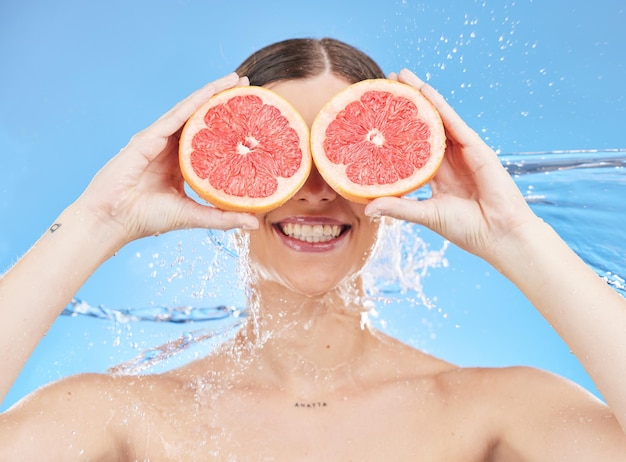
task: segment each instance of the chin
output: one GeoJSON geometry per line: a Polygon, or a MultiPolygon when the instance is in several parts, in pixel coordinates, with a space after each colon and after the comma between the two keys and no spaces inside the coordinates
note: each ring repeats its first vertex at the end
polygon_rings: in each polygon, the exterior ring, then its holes
{"type": "Polygon", "coordinates": [[[349,272],[341,275],[335,274],[331,271],[316,271],[314,275],[306,272],[282,272],[259,265],[254,265],[253,270],[255,277],[255,282],[260,286],[264,286],[268,287],[273,286],[275,290],[287,291],[299,295],[312,298],[319,297],[332,293],[345,292],[347,288],[354,286],[355,289],[361,285],[354,282],[360,280],[354,272],[349,272]]]}

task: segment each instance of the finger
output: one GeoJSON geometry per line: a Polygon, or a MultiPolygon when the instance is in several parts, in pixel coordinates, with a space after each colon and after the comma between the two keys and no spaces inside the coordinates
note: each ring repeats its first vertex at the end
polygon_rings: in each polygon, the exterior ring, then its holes
{"type": "Polygon", "coordinates": [[[184,222],[179,225],[183,228],[208,228],[226,230],[234,228],[252,229],[256,229],[260,226],[258,220],[253,214],[226,211],[210,206],[202,205],[194,201],[190,200],[184,222]]]}
{"type": "Polygon", "coordinates": [[[394,72],[390,72],[387,77],[387,79],[391,80],[398,81],[398,74],[394,72]]]}
{"type": "Polygon", "coordinates": [[[166,137],[171,135],[176,132],[197,109],[213,95],[238,84],[241,80],[235,73],[231,73],[217,80],[206,85],[193,93],[177,104],[170,110],[158,119],[149,129],[152,135],[166,137]]]}
{"type": "Polygon", "coordinates": [[[439,112],[447,132],[455,142],[465,145],[469,145],[478,143],[482,143],[482,141],[476,132],[469,127],[465,122],[447,102],[443,96],[432,87],[420,79],[413,73],[407,69],[403,69],[399,75],[399,80],[416,88],[421,91],[423,95],[427,97],[439,112]]]}
{"type": "Polygon", "coordinates": [[[245,86],[249,86],[250,84],[249,78],[246,76],[242,76],[244,77],[240,77],[239,81],[237,82],[236,86],[240,87],[245,86]]]}
{"type": "Polygon", "coordinates": [[[236,73],[231,73],[224,77],[208,84],[196,91],[180,102],[162,116],[152,125],[133,136],[127,148],[131,147],[141,153],[149,163],[156,158],[166,145],[168,138],[178,132],[193,113],[213,95],[237,84],[240,80],[236,73]]]}
{"type": "Polygon", "coordinates": [[[431,200],[427,200],[419,201],[412,199],[393,197],[383,197],[372,200],[366,207],[364,212],[367,216],[376,217],[387,216],[423,225],[434,230],[438,221],[438,209],[431,200]]]}

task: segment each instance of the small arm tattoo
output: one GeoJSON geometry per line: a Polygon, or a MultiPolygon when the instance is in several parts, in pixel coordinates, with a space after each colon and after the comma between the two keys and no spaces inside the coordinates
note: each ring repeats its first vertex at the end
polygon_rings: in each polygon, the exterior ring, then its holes
{"type": "Polygon", "coordinates": [[[61,226],[61,224],[59,223],[54,223],[49,229],[50,233],[53,233],[58,230],[61,226]]]}

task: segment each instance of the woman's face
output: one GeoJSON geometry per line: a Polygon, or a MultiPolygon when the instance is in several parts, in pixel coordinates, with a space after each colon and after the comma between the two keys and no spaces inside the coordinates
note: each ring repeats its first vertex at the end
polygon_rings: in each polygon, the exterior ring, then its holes
{"type": "MultiPolygon", "coordinates": [[[[339,283],[363,267],[375,242],[378,225],[363,213],[364,205],[350,202],[338,195],[322,178],[314,166],[308,179],[301,189],[284,205],[268,213],[259,215],[260,228],[250,233],[250,256],[253,267],[263,280],[273,281],[299,293],[307,295],[321,295],[336,287],[339,283]]],[[[323,105],[339,92],[349,86],[348,82],[332,74],[324,74],[312,78],[275,82],[265,85],[286,99],[298,110],[310,127],[323,105]]]]}

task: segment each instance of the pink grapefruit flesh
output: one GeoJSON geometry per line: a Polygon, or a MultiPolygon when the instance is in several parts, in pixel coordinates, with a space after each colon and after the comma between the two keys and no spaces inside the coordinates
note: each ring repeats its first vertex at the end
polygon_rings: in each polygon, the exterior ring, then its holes
{"type": "Polygon", "coordinates": [[[284,99],[269,89],[253,86],[231,88],[215,95],[192,115],[183,128],[179,143],[179,163],[185,181],[202,198],[217,207],[226,210],[256,213],[266,212],[281,205],[296,193],[305,182],[311,169],[311,161],[308,126],[297,111],[284,99]]]}
{"type": "Polygon", "coordinates": [[[416,89],[408,85],[387,79],[373,79],[355,83],[338,94],[326,104],[314,121],[311,130],[311,153],[319,172],[329,185],[345,198],[355,202],[366,203],[374,198],[384,196],[402,196],[426,184],[436,172],[443,158],[445,150],[445,134],[441,118],[432,104],[416,89]]]}

